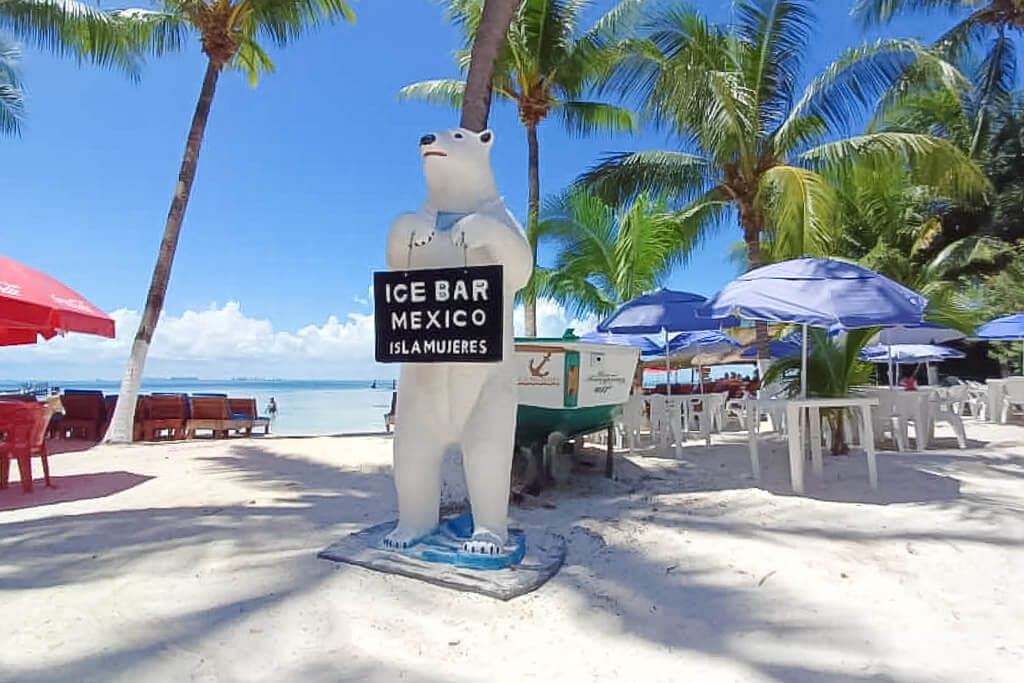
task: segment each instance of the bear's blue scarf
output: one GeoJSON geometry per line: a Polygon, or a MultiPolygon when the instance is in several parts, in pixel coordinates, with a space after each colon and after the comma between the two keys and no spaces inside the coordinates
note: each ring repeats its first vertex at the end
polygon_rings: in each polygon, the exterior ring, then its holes
{"type": "Polygon", "coordinates": [[[439,232],[446,232],[451,230],[456,222],[462,218],[469,215],[469,213],[450,212],[438,211],[436,215],[435,224],[435,230],[439,232]]]}

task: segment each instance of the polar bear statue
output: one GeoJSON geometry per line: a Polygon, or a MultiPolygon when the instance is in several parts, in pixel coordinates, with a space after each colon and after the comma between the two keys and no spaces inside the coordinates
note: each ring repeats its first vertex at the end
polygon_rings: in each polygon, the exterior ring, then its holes
{"type": "Polygon", "coordinates": [[[406,363],[401,367],[394,442],[394,473],[399,505],[399,525],[385,538],[385,546],[394,549],[408,548],[438,527],[442,464],[446,449],[460,446],[474,527],[471,539],[464,544],[463,551],[482,554],[500,554],[507,539],[507,517],[517,404],[512,313],[515,293],[526,285],[534,267],[532,251],[522,229],[499,197],[490,164],[490,151],[495,137],[489,129],[478,134],[462,128],[423,136],[418,143],[429,194],[420,212],[401,214],[391,226],[387,244],[387,265],[390,270],[402,270],[502,264],[503,268],[503,360],[499,363],[406,363]]]}

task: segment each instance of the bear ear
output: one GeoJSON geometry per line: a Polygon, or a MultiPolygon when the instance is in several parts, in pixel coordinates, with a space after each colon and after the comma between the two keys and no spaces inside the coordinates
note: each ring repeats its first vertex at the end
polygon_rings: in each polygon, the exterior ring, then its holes
{"type": "Polygon", "coordinates": [[[493,132],[489,129],[486,129],[479,134],[479,140],[486,145],[492,144],[494,137],[493,132]]]}

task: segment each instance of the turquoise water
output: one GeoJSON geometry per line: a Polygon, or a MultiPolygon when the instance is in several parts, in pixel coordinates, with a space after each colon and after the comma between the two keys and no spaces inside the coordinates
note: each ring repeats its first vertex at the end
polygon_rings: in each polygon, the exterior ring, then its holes
{"type": "MultiPolygon", "coordinates": [[[[259,380],[203,380],[185,378],[144,380],[141,393],[227,393],[230,397],[255,398],[261,415],[264,415],[269,398],[274,397],[279,409],[271,427],[271,433],[282,435],[315,435],[382,431],[384,426],[383,416],[391,408],[392,380],[377,380],[377,388],[371,388],[371,381],[259,380]]],[[[107,394],[116,394],[119,389],[119,381],[65,381],[52,380],[48,382],[51,387],[100,390],[107,394]]]]}

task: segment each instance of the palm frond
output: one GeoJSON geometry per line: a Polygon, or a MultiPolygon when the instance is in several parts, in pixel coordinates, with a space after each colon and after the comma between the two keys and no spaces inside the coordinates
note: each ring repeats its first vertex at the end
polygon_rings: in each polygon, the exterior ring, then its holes
{"type": "Polygon", "coordinates": [[[614,203],[620,202],[645,190],[657,194],[678,195],[682,197],[693,197],[709,189],[711,170],[706,160],[698,156],[679,152],[649,151],[645,152],[619,153],[607,155],[596,165],[582,175],[577,182],[608,201],[614,203]]]}
{"type": "Polygon", "coordinates": [[[138,74],[143,54],[149,46],[139,41],[135,26],[93,6],[76,0],[1,0],[0,5],[0,27],[11,31],[29,44],[62,57],[71,56],[80,62],[87,61],[103,66],[116,67],[134,77],[138,74]]]}
{"type": "Polygon", "coordinates": [[[761,130],[777,127],[784,119],[793,100],[793,90],[801,75],[800,71],[816,18],[812,11],[813,3],[808,0],[746,0],[735,5],[734,31],[751,47],[744,71],[748,82],[757,99],[756,109],[761,113],[761,130]]]}
{"type": "Polygon", "coordinates": [[[402,88],[399,92],[399,100],[419,100],[434,104],[446,105],[455,109],[461,108],[466,81],[450,79],[437,79],[410,84],[402,88]]]}
{"type": "Polygon", "coordinates": [[[621,132],[632,132],[636,130],[636,122],[634,114],[629,110],[613,105],[600,102],[574,101],[556,103],[554,109],[555,113],[561,117],[565,129],[571,133],[583,136],[589,135],[598,131],[621,132]]]}
{"type": "Polygon", "coordinates": [[[338,21],[351,23],[355,21],[355,15],[347,0],[247,0],[247,11],[251,14],[254,33],[251,37],[255,40],[265,39],[279,47],[285,46],[292,40],[302,36],[324,24],[329,24],[338,21]]]}
{"type": "Polygon", "coordinates": [[[864,45],[847,50],[842,56],[827,67],[810,83],[792,109],[783,127],[805,116],[818,115],[825,121],[831,130],[851,130],[858,122],[863,113],[875,110],[887,92],[910,71],[920,83],[955,88],[964,86],[967,82],[955,67],[915,41],[907,40],[882,40],[870,45],[864,45]]]}
{"type": "Polygon", "coordinates": [[[837,197],[832,185],[824,178],[811,170],[787,165],[779,165],[767,170],[761,177],[758,192],[758,201],[767,218],[766,228],[770,232],[778,255],[789,258],[811,255],[830,255],[834,253],[837,225],[837,197]]]}
{"type": "Polygon", "coordinates": [[[952,143],[934,136],[910,133],[887,132],[862,135],[824,144],[805,152],[800,158],[814,169],[849,169],[851,164],[862,164],[874,168],[890,167],[894,165],[906,167],[914,183],[934,187],[951,197],[962,198],[980,197],[990,190],[990,183],[980,168],[952,143]]]}
{"type": "Polygon", "coordinates": [[[916,12],[925,13],[945,12],[951,15],[963,9],[964,5],[964,0],[857,0],[850,14],[865,27],[872,27],[886,24],[899,14],[916,12]]]}
{"type": "Polygon", "coordinates": [[[22,122],[24,117],[24,96],[20,86],[19,67],[21,56],[20,46],[15,43],[6,41],[0,36],[0,134],[14,136],[20,135],[22,122]]]}

